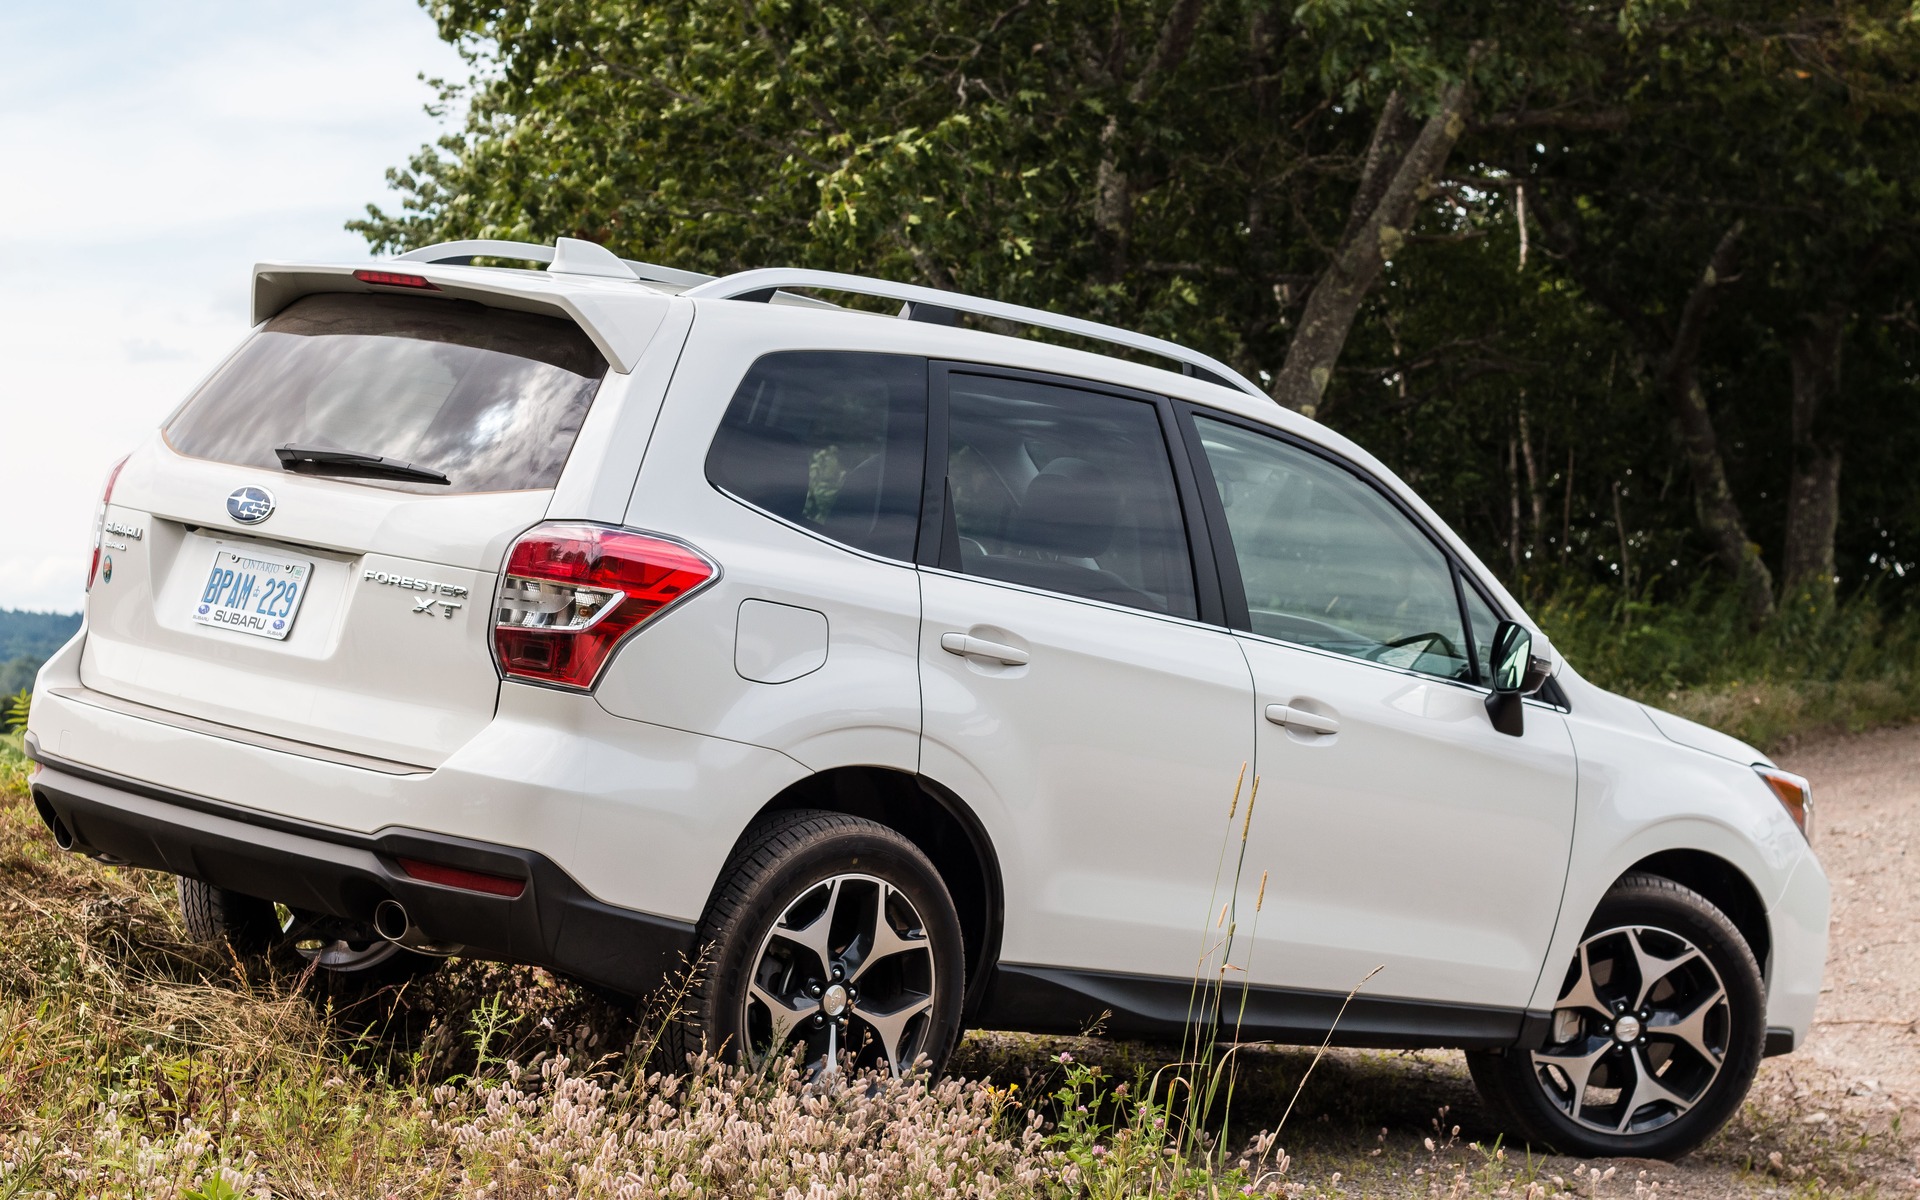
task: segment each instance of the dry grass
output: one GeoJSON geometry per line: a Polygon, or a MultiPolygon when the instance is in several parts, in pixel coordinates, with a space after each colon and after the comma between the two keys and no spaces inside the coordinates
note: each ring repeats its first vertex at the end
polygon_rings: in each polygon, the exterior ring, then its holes
{"type": "MultiPolygon", "coordinates": [[[[1920,1195],[1920,1147],[1898,1109],[1887,1108],[1884,1096],[1849,1095],[1853,1082],[1793,1057],[1768,1060],[1741,1112],[1700,1150],[1675,1163],[1646,1160],[1577,1160],[1510,1145],[1482,1108],[1459,1053],[1448,1051],[1332,1051],[1315,1066],[1311,1048],[1259,1047],[1243,1050],[1231,1138],[1239,1144],[1278,1121],[1307,1071],[1313,1074],[1279,1141],[1288,1160],[1286,1187],[1303,1196],[1358,1197],[1628,1197],[1656,1192],[1665,1200],[1776,1196],[1889,1198],[1920,1195]]],[[[951,1066],[966,1075],[990,1074],[1039,1093],[1057,1086],[1061,1051],[1120,1080],[1162,1067],[1168,1055],[1152,1047],[1098,1040],[975,1033],[951,1066]]]]}
{"type": "MultiPolygon", "coordinates": [[[[1175,1115],[1154,1106],[1148,1080],[1168,1067],[1168,1052],[1110,1041],[971,1034],[943,1081],[837,1077],[806,1086],[790,1072],[758,1076],[703,1062],[671,1075],[644,1072],[627,1052],[648,1034],[631,1009],[529,969],[456,962],[433,977],[363,997],[332,990],[286,963],[242,963],[184,941],[167,877],[105,867],[56,851],[18,790],[0,790],[0,1200],[16,1197],[640,1197],[1223,1196],[1250,1190],[1294,1196],[1648,1196],[1657,1181],[1661,1196],[1904,1194],[1914,1150],[1891,1114],[1835,1103],[1822,1081],[1771,1062],[1746,1112],[1688,1164],[1584,1164],[1503,1150],[1482,1117],[1457,1054],[1334,1052],[1321,1062],[1280,1138],[1270,1136],[1314,1061],[1311,1050],[1245,1047],[1233,1055],[1232,1127],[1214,1110],[1193,1155],[1153,1122],[1175,1115]]],[[[8,745],[0,741],[0,774],[13,769],[8,745]]]]}
{"type": "MultiPolygon", "coordinates": [[[[327,987],[292,964],[243,962],[184,941],[165,876],[101,866],[55,850],[19,790],[0,791],[0,1197],[310,1197],[969,1196],[1070,1195],[1077,1186],[1074,1166],[1051,1146],[1040,1115],[983,1079],[905,1080],[839,1074],[805,1085],[791,1069],[758,1075],[703,1061],[671,1075],[645,1071],[627,1050],[650,1041],[631,1007],[562,984],[539,970],[457,962],[429,979],[359,997],[327,987]]],[[[15,747],[0,746],[0,769],[12,769],[15,747]]]]}

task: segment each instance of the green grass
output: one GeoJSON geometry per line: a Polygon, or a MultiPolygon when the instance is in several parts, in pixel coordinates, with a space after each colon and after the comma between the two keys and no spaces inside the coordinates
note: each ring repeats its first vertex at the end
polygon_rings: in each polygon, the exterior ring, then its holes
{"type": "Polygon", "coordinates": [[[1703,590],[1668,605],[1621,599],[1619,592],[1596,588],[1554,592],[1530,604],[1530,610],[1566,658],[1588,679],[1609,689],[1700,722],[1772,751],[1800,738],[1920,720],[1920,611],[1888,616],[1869,594],[1825,605],[1804,602],[1788,603],[1768,626],[1751,629],[1732,600],[1703,590]]]}
{"type": "Polygon", "coordinates": [[[31,763],[26,759],[24,751],[24,729],[17,729],[9,733],[0,733],[0,795],[23,793],[26,788],[26,780],[31,763]]]}

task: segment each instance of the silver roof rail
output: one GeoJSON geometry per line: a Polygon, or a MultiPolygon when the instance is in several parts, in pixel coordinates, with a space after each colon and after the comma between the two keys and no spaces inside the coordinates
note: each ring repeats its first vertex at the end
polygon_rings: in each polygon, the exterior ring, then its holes
{"type": "Polygon", "coordinates": [[[478,255],[544,263],[564,271],[611,276],[616,262],[630,268],[637,279],[685,289],[683,295],[692,298],[780,301],[815,307],[836,307],[814,298],[791,295],[784,288],[820,289],[901,301],[904,305],[901,316],[950,324],[958,312],[1046,329],[1148,353],[1180,365],[1182,373],[1234,388],[1265,400],[1265,391],[1219,360],[1179,344],[1113,326],[1018,305],[919,286],[842,273],[796,268],[761,268],[718,277],[635,260],[619,259],[595,244],[562,237],[559,247],[510,240],[468,239],[430,245],[399,255],[397,260],[464,265],[478,255]]]}
{"type": "MultiPolygon", "coordinates": [[[[493,239],[467,239],[434,244],[398,255],[398,260],[463,265],[476,256],[505,258],[549,264],[550,270],[557,257],[556,247],[527,242],[493,239]]],[[[689,288],[714,280],[716,276],[682,270],[636,260],[617,259],[642,281],[663,283],[678,287],[689,288]]],[[[582,243],[599,249],[594,243],[582,243]]]]}
{"type": "Polygon", "coordinates": [[[1180,364],[1182,373],[1239,389],[1265,400],[1266,392],[1222,362],[1200,352],[1169,341],[1099,323],[1022,306],[919,286],[835,272],[793,268],[765,268],[735,273],[690,287],[683,295],[695,299],[769,300],[780,289],[799,288],[820,289],[901,301],[909,307],[901,315],[912,317],[914,309],[929,310],[922,320],[945,312],[964,313],[1052,330],[1149,353],[1180,364]]]}

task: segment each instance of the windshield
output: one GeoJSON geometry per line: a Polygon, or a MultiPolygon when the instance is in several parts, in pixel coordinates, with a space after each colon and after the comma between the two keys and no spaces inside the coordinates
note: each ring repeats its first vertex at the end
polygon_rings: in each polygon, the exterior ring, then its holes
{"type": "Polygon", "coordinates": [[[459,301],[418,297],[329,294],[304,297],[265,324],[182,408],[164,430],[169,443],[181,454],[235,464],[281,469],[277,448],[290,445],[376,455],[445,474],[448,484],[353,475],[354,483],[434,494],[542,489],[554,486],[608,364],[582,330],[566,320],[459,301]]]}

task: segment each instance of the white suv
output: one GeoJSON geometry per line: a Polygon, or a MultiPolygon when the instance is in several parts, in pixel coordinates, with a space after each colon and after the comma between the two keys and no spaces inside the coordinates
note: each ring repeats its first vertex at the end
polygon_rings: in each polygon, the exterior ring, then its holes
{"type": "Polygon", "coordinates": [[[1463,1047],[1484,1090],[1520,1133],[1570,1152],[1668,1156],[1698,1143],[1734,1111],[1763,1054],[1788,1051],[1808,1033],[1824,959],[1829,886],[1806,838],[1808,786],[1742,743],[1598,689],[1561,662],[1492,574],[1406,485],[1348,439],[1276,406],[1227,366],[1171,343],[1033,310],[851,276],[769,269],[715,279],[619,259],[595,244],[450,243],[380,263],[257,267],[253,333],[107,481],[84,629],[41,673],[28,734],[36,806],[62,847],[177,875],[190,928],[247,950],[288,941],[326,970],[382,976],[451,953],[520,961],[637,995],[700,955],[682,1045],[763,1051],[803,1039],[816,1061],[939,1062],[964,1026],[1075,1032],[1104,1013],[1114,1035],[1177,1035],[1186,1020],[1235,777],[1264,779],[1246,836],[1247,892],[1267,873],[1241,1038],[1318,1042],[1353,985],[1381,967],[1338,1024],[1340,1044],[1463,1047]],[[1176,364],[1178,371],[957,326],[960,314],[1050,329],[1176,364]],[[898,315],[838,308],[791,289],[903,302],[898,315]],[[546,271],[472,265],[472,257],[550,263],[546,271]]]}

